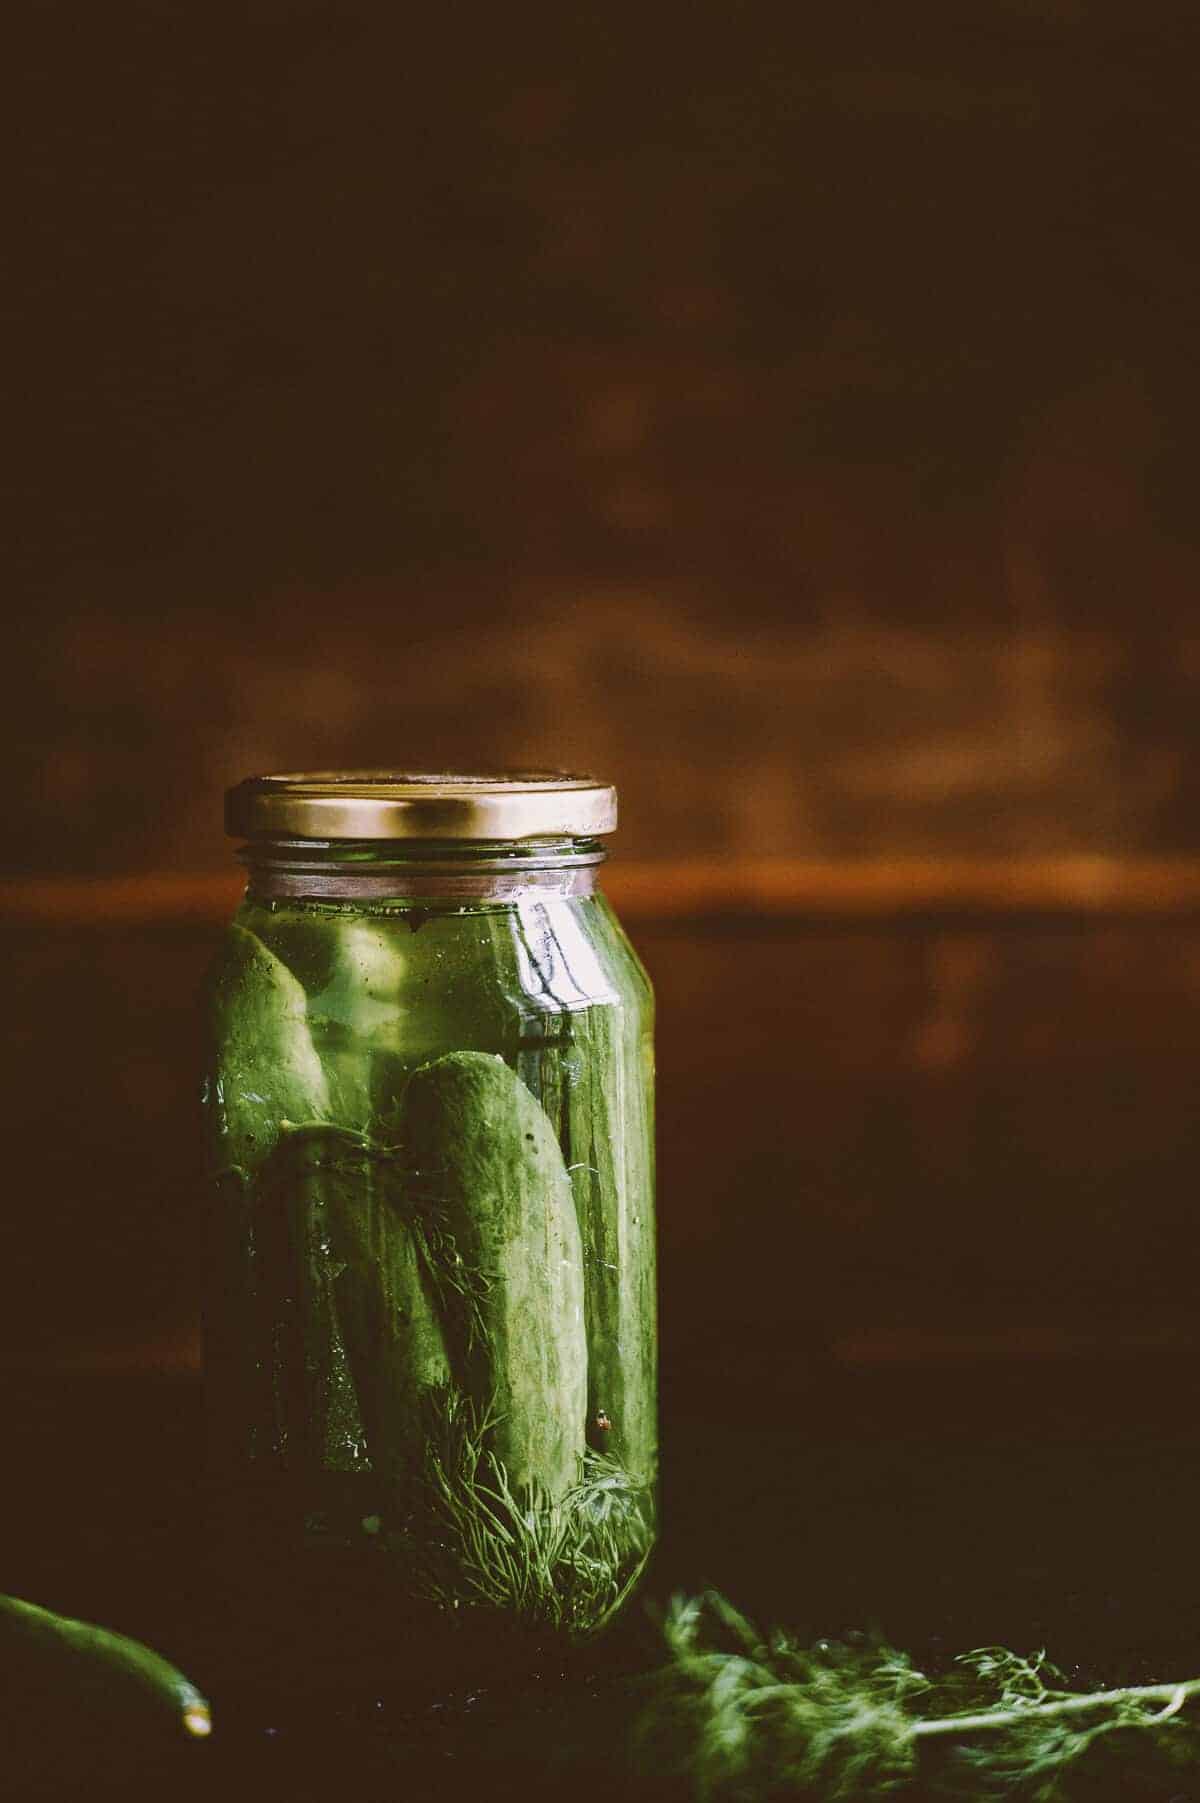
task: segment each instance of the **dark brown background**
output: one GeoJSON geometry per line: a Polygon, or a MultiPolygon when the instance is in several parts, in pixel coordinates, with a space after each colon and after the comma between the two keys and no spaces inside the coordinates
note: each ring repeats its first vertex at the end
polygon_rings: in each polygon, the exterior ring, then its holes
{"type": "Polygon", "coordinates": [[[216,793],[247,770],[338,762],[545,760],[603,767],[625,787],[628,853],[829,852],[1195,848],[1200,654],[1194,439],[1200,401],[1194,213],[1200,150],[1194,89],[1200,22],[1192,5],[1036,0],[817,7],[419,7],[254,0],[238,5],[45,3],[9,9],[18,199],[5,247],[15,394],[6,407],[18,478],[6,859],[18,871],[211,865],[222,857],[216,793]]]}
{"type": "Polygon", "coordinates": [[[222,908],[190,878],[225,868],[219,793],[248,770],[323,764],[541,762],[599,768],[623,788],[622,855],[657,872],[629,919],[661,992],[664,1353],[676,1389],[807,1383],[824,1362],[1164,1358],[1192,1340],[1200,944],[1192,857],[1200,853],[1200,544],[1195,517],[1198,17],[1193,6],[1053,3],[762,8],[420,8],[259,2],[243,6],[40,4],[9,11],[18,201],[6,242],[16,488],[5,743],[10,1144],[0,1319],[4,1359],[191,1361],[199,1292],[194,1127],[198,987],[222,908]],[[1130,905],[1102,905],[1058,860],[1081,853],[1150,873],[1130,905]],[[181,882],[160,910],[152,884],[122,921],[80,877],[159,872],[181,882]],[[738,890],[748,860],[784,858],[770,919],[738,890]],[[1014,907],[988,885],[1014,860],[1034,861],[1033,901],[1014,907]],[[901,856],[867,919],[854,885],[901,856]],[[956,878],[962,858],[989,860],[965,903],[956,878]],[[697,859],[717,877],[692,901],[697,859]]]}

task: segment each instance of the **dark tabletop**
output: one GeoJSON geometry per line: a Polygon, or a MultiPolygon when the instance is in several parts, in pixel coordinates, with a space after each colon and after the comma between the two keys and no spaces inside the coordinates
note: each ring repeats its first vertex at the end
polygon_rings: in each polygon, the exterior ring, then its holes
{"type": "Polygon", "coordinates": [[[747,1612],[816,1638],[876,1629],[931,1664],[984,1642],[1050,1650],[1083,1683],[1188,1676],[1200,1669],[1200,1586],[1196,1580],[1200,1437],[1190,1405],[1190,1374],[1150,1360],[855,1371],[816,1363],[802,1371],[767,1342],[726,1362],[711,1348],[702,1371],[699,1348],[664,1374],[663,1538],[642,1599],[600,1645],[570,1658],[515,1658],[504,1648],[443,1685],[421,1664],[266,1686],[237,1660],[235,1616],[206,1564],[200,1482],[200,1387],[193,1379],[9,1376],[3,1388],[6,1451],[2,1589],[144,1638],[182,1665],[213,1701],[217,1730],[210,1742],[143,1763],[128,1745],[104,1774],[115,1795],[358,1799],[452,1796],[668,1795],[665,1784],[630,1777],[625,1750],[641,1677],[657,1660],[656,1614],[675,1590],[717,1586],[747,1612]]]}

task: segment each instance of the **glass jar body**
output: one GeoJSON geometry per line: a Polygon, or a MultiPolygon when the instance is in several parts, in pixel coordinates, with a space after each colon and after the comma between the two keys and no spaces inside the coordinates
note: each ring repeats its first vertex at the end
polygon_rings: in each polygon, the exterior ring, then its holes
{"type": "Polygon", "coordinates": [[[226,1529],[257,1569],[274,1568],[284,1588],[319,1566],[340,1590],[407,1606],[585,1640],[615,1616],[634,1589],[654,1539],[657,1460],[652,995],[642,967],[588,871],[473,873],[466,859],[451,878],[368,862],[349,871],[252,879],[213,974],[205,1120],[215,1192],[215,1254],[206,1334],[212,1464],[226,1529]]]}

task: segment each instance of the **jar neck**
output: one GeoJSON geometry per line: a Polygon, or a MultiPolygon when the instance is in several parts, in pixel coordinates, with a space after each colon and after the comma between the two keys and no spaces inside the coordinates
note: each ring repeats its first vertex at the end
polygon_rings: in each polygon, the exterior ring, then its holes
{"type": "Polygon", "coordinates": [[[560,896],[588,895],[595,890],[597,868],[607,855],[599,840],[565,838],[539,841],[328,841],[283,839],[258,839],[243,846],[237,855],[248,869],[248,894],[255,899],[370,900],[448,900],[458,902],[512,900],[529,891],[560,896]]]}

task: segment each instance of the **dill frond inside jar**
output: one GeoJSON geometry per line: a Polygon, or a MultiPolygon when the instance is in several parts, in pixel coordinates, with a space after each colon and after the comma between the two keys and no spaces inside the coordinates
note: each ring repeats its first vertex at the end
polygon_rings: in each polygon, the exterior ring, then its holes
{"type": "Polygon", "coordinates": [[[249,885],[212,976],[205,1116],[215,1200],[215,1259],[206,1332],[212,1474],[227,1535],[242,1546],[248,1569],[273,1567],[291,1587],[320,1565],[360,1595],[581,1642],[611,1622],[636,1587],[654,1540],[657,1461],[652,996],[646,975],[595,881],[604,837],[615,825],[615,792],[592,779],[557,775],[463,776],[339,772],[253,778],[229,793],[227,826],[243,843],[249,885]]]}

